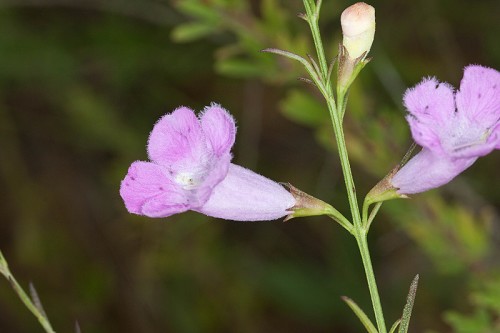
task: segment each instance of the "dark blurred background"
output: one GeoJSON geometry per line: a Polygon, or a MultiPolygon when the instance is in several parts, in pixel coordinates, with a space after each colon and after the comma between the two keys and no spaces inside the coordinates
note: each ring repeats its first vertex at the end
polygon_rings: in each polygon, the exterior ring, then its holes
{"type": "MultiPolygon", "coordinates": [[[[151,219],[128,214],[118,193],[119,185],[132,161],[147,159],[145,148],[148,135],[157,118],[183,104],[198,110],[215,101],[234,113],[239,130],[234,150],[235,162],[279,181],[289,182],[349,213],[343,182],[326,109],[314,88],[295,79],[306,74],[298,65],[259,50],[274,46],[301,54],[313,53],[307,25],[295,15],[302,10],[302,1],[191,0],[179,1],[155,0],[0,0],[0,248],[23,287],[32,281],[57,332],[72,332],[77,319],[84,333],[113,332],[361,332],[363,327],[339,297],[349,295],[372,317],[369,295],[355,241],[341,228],[324,217],[269,222],[247,223],[216,220],[191,212],[166,219],[151,219]]],[[[411,280],[418,272],[421,278],[410,331],[416,332],[500,333],[500,205],[499,152],[484,157],[451,184],[408,200],[385,203],[369,234],[374,264],[389,327],[400,316],[411,280]]],[[[475,63],[499,69],[500,49],[498,41],[500,9],[499,1],[417,0],[413,1],[383,0],[370,2],[376,8],[377,30],[370,63],[351,89],[345,127],[359,199],[401,159],[411,142],[401,103],[402,92],[426,76],[435,76],[458,87],[464,65],[475,63]]],[[[0,332],[43,332],[4,280],[0,280],[0,332]]],[[[321,22],[328,56],[334,58],[340,38],[339,15],[352,2],[324,0],[321,22]]]]}

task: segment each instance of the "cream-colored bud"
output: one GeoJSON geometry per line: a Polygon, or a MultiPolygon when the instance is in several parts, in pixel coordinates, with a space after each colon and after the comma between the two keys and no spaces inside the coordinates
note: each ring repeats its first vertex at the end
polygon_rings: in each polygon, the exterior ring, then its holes
{"type": "Polygon", "coordinates": [[[375,8],[363,2],[359,2],[343,10],[341,17],[341,21],[343,36],[343,45],[349,53],[349,58],[355,59],[361,56],[364,52],[368,53],[374,40],[375,28],[375,8]]]}

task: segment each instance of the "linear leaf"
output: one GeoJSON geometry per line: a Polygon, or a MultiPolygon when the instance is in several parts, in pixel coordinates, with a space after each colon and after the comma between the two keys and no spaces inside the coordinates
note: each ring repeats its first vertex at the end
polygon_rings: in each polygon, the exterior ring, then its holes
{"type": "Polygon", "coordinates": [[[414,302],[418,285],[418,283],[419,275],[417,274],[413,280],[410,287],[409,293],[407,297],[407,302],[404,308],[398,333],[407,333],[411,316],[414,302]]]}
{"type": "Polygon", "coordinates": [[[173,39],[178,42],[188,42],[204,37],[217,31],[217,26],[213,24],[200,23],[196,22],[194,23],[186,23],[178,26],[172,31],[171,35],[173,39]]]}
{"type": "Polygon", "coordinates": [[[29,289],[32,301],[35,306],[39,311],[43,317],[47,318],[47,316],[40,299],[36,290],[33,283],[30,282],[29,285],[29,289]]]}
{"type": "Polygon", "coordinates": [[[397,328],[399,325],[401,321],[401,319],[398,319],[393,325],[390,330],[389,333],[395,333],[397,328]]]}
{"type": "Polygon", "coordinates": [[[0,250],[0,273],[6,277],[8,276],[8,266],[7,262],[4,257],[2,252],[0,250]]]}
{"type": "Polygon", "coordinates": [[[347,303],[347,304],[360,320],[369,333],[378,333],[377,329],[360,307],[351,299],[343,295],[342,300],[347,303]]]}
{"type": "Polygon", "coordinates": [[[78,321],[75,321],[75,333],[81,333],[81,329],[78,321]]]}
{"type": "Polygon", "coordinates": [[[302,63],[307,63],[307,61],[302,57],[298,55],[291,52],[275,48],[265,48],[267,49],[263,49],[262,52],[273,53],[279,55],[284,56],[291,59],[296,60],[302,63]]]}

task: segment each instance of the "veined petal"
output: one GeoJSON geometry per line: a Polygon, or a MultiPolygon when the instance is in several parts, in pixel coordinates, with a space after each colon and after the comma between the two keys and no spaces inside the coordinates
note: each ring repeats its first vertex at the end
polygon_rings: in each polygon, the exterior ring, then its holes
{"type": "Polygon", "coordinates": [[[242,167],[234,164],[230,164],[228,173],[225,179],[214,188],[212,194],[207,202],[200,208],[196,210],[210,216],[231,220],[242,221],[261,221],[277,219],[283,217],[289,213],[289,209],[295,205],[295,199],[287,190],[277,183],[271,180],[242,167]]]}
{"type": "Polygon", "coordinates": [[[428,149],[424,148],[416,155],[407,162],[393,177],[391,181],[392,185],[398,189],[398,193],[403,194],[413,194],[423,192],[446,184],[474,163],[477,158],[462,158],[453,160],[444,156],[435,154],[428,149]]]}
{"type": "Polygon", "coordinates": [[[166,217],[174,214],[183,212],[189,209],[186,193],[176,184],[169,177],[168,171],[165,167],[149,162],[136,161],[130,166],[127,174],[121,183],[120,194],[124,202],[127,209],[130,213],[152,217],[166,217]]]}
{"type": "Polygon", "coordinates": [[[463,78],[460,85],[460,89],[456,94],[456,101],[458,112],[464,114],[470,120],[482,125],[485,129],[490,128],[499,122],[500,118],[500,72],[494,69],[477,65],[470,65],[465,68],[463,78]]]}
{"type": "Polygon", "coordinates": [[[453,93],[453,88],[446,83],[441,83],[434,78],[424,79],[424,80],[414,87],[407,90],[404,96],[404,104],[409,113],[407,117],[414,140],[420,145],[438,153],[442,152],[441,141],[441,133],[447,129],[455,117],[455,105],[453,93]]]}
{"type": "Polygon", "coordinates": [[[483,156],[500,147],[500,95],[499,91],[500,79],[500,73],[493,69],[481,66],[472,65],[465,68],[463,79],[462,78],[460,89],[456,94],[457,114],[460,120],[457,124],[455,132],[456,134],[449,144],[449,149],[454,157],[464,157],[483,156]]]}
{"type": "Polygon", "coordinates": [[[201,125],[208,144],[216,156],[222,156],[230,151],[235,141],[236,131],[235,121],[227,111],[218,104],[212,104],[211,106],[206,107],[201,117],[201,125]]]}
{"type": "Polygon", "coordinates": [[[180,107],[173,112],[162,117],[155,125],[150,135],[148,143],[148,152],[149,156],[152,161],[168,167],[175,172],[192,169],[194,167],[199,168],[206,163],[208,151],[206,145],[205,138],[198,119],[191,109],[184,107],[180,107]]]}

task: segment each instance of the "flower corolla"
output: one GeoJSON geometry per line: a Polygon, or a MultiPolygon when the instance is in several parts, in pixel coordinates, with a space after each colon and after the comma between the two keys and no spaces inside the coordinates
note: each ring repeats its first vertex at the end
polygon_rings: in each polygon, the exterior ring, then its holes
{"type": "Polygon", "coordinates": [[[150,135],[147,148],[150,162],[137,161],[132,164],[121,184],[120,193],[129,212],[150,217],[166,217],[189,210],[196,211],[212,217],[241,221],[273,220],[287,215],[295,202],[293,196],[281,185],[252,171],[231,163],[232,156],[230,151],[235,141],[236,129],[234,120],[228,112],[218,105],[214,104],[204,109],[199,119],[191,109],[181,106],[173,112],[162,117],[155,125],[150,135]]]}
{"type": "Polygon", "coordinates": [[[470,65],[465,68],[459,91],[454,94],[453,87],[446,83],[440,83],[434,78],[425,79],[413,88],[408,89],[404,96],[404,104],[408,112],[407,118],[413,138],[423,149],[411,159],[392,177],[391,182],[400,194],[410,194],[422,192],[446,184],[470,166],[480,157],[488,154],[496,149],[500,149],[500,74],[497,70],[477,65],[470,65]]]}

